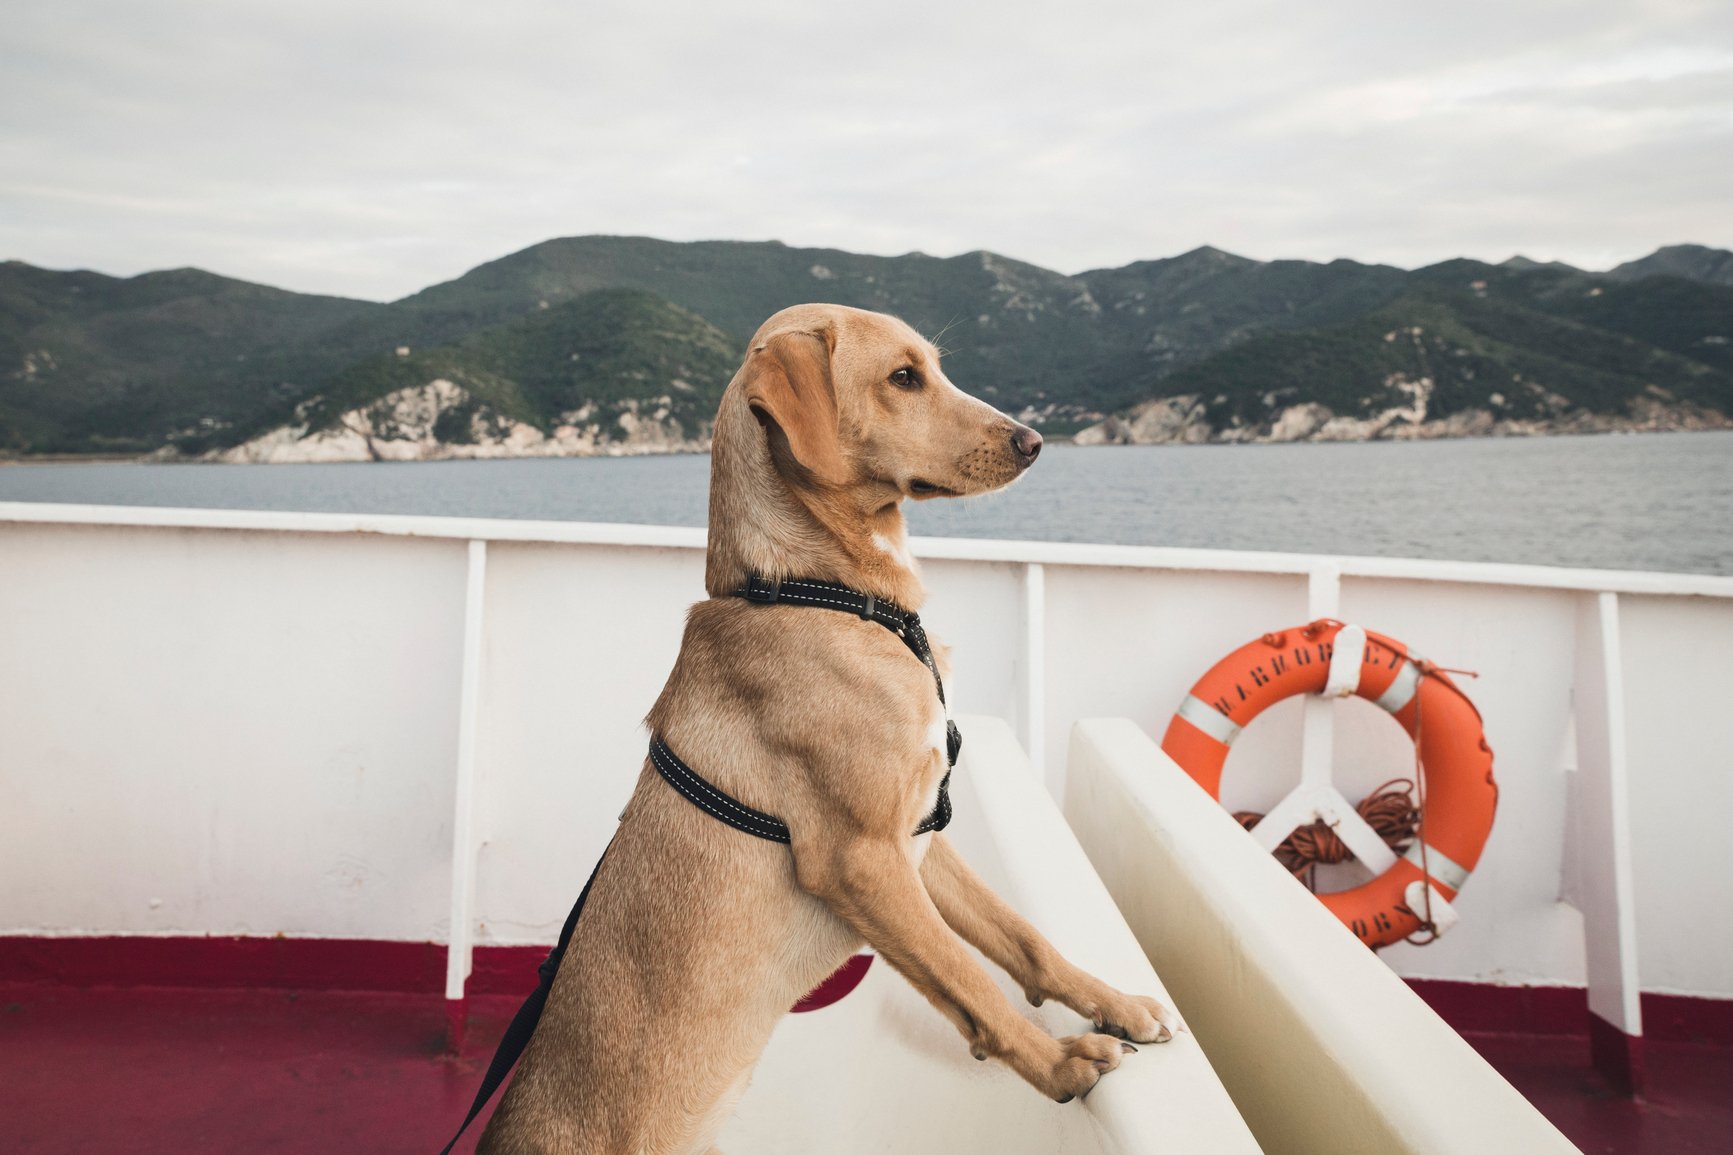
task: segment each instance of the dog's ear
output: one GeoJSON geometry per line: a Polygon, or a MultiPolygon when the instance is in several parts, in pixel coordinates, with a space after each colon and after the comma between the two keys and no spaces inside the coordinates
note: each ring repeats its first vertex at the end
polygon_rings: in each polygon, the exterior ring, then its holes
{"type": "Polygon", "coordinates": [[[784,330],[774,333],[749,352],[750,373],[744,389],[748,405],[774,442],[779,429],[796,464],[822,482],[840,483],[846,479],[846,466],[841,449],[838,410],[831,366],[831,333],[806,330],[784,330]]]}

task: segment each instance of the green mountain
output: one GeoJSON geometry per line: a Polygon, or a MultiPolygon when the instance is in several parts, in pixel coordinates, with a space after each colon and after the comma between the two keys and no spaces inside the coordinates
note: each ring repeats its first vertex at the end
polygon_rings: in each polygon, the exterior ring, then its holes
{"type": "Polygon", "coordinates": [[[0,263],[0,452],[143,452],[158,448],[175,432],[223,427],[302,394],[361,355],[359,347],[331,341],[332,333],[390,311],[388,305],[292,293],[186,268],[121,279],[90,272],[54,272],[11,261],[0,263]]]}
{"type": "Polygon", "coordinates": [[[1078,436],[1085,443],[1433,436],[1638,428],[1698,428],[1726,425],[1733,412],[1733,364],[1727,340],[1733,327],[1733,288],[1663,276],[1623,283],[1563,266],[1511,261],[1497,267],[1459,259],[1405,274],[1402,294],[1346,322],[1251,337],[1160,377],[1154,397],[1078,436]]]}
{"type": "Polygon", "coordinates": [[[383,436],[394,421],[387,398],[445,380],[463,391],[429,415],[431,433],[442,443],[468,446],[520,423],[546,436],[562,426],[595,426],[595,434],[620,439],[621,414],[629,427],[641,411],[669,428],[677,440],[707,437],[720,397],[743,355],[743,348],[702,318],[649,293],[626,289],[598,289],[478,331],[450,344],[417,351],[407,346],[366,359],[339,373],[315,395],[264,413],[225,439],[226,443],[290,424],[310,435],[343,427],[347,416],[360,411],[376,434],[383,436]]]}
{"type": "Polygon", "coordinates": [[[917,253],[896,257],[864,256],[831,249],[796,249],[773,242],[670,242],[634,237],[581,237],[547,241],[405,299],[399,305],[442,327],[478,325],[604,286],[629,286],[658,294],[714,322],[743,345],[764,319],[785,306],[819,300],[894,313],[940,341],[952,379],[1004,406],[1076,414],[1113,408],[1136,399],[1156,376],[1253,332],[1323,323],[1361,313],[1401,292],[1402,270],[1347,261],[1318,265],[1300,261],[1256,262],[1204,247],[1178,257],[1067,276],[991,253],[976,252],[940,259],[917,253]]]}
{"type": "Polygon", "coordinates": [[[1408,425],[1476,414],[1459,432],[1489,432],[1493,422],[1544,423],[1566,419],[1574,409],[1596,414],[1628,414],[1645,399],[1680,403],[1725,414],[1733,411],[1733,374],[1630,337],[1491,297],[1421,287],[1362,317],[1340,325],[1250,340],[1170,374],[1161,383],[1165,395],[1198,394],[1211,425],[1217,430],[1268,427],[1291,405],[1314,404],[1353,421],[1372,421],[1393,410],[1408,425]]]}
{"type": "Polygon", "coordinates": [[[1609,271],[1607,276],[1619,280],[1638,280],[1645,277],[1663,275],[1722,285],[1733,285],[1733,252],[1696,245],[1674,245],[1663,247],[1646,257],[1622,264],[1609,271]]]}
{"type": "Polygon", "coordinates": [[[761,242],[676,243],[636,237],[573,237],[540,243],[390,304],[301,295],[185,269],[125,279],[0,263],[0,453],[209,451],[273,436],[277,443],[367,425],[345,452],[379,452],[382,428],[432,406],[415,439],[503,453],[578,422],[594,435],[585,452],[652,446],[645,422],[657,423],[667,445],[695,440],[752,331],[779,307],[822,299],[897,313],[942,344],[953,380],[1059,435],[1160,398],[1197,397],[1205,436],[1263,436],[1293,404],[1315,404],[1352,421],[1407,406],[1426,380],[1425,421],[1486,411],[1497,421],[1566,424],[1573,413],[1623,420],[1671,403],[1690,419],[1733,412],[1726,376],[1733,371],[1733,253],[1678,245],[1603,275],[1515,258],[1499,266],[1461,259],[1413,271],[1353,262],[1253,261],[1213,249],[1068,276],[987,252],[879,257],[761,242]],[[426,395],[401,414],[392,407],[435,381],[450,382],[436,402],[426,395]]]}
{"type": "Polygon", "coordinates": [[[886,258],[825,249],[796,249],[775,243],[706,242],[679,244],[642,238],[586,237],[548,241],[405,299],[401,307],[444,325],[480,324],[609,285],[650,291],[712,321],[742,346],[765,318],[788,305],[817,300],[897,313],[925,334],[942,336],[953,377],[988,395],[1016,405],[1045,400],[1044,394],[1092,396],[1103,377],[1099,320],[1084,285],[1054,272],[983,252],[943,259],[917,254],[886,258]]]}

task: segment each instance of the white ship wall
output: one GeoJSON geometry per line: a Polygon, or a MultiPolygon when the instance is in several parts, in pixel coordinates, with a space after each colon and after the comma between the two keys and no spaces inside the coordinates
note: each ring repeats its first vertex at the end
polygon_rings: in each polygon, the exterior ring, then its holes
{"type": "MultiPolygon", "coordinates": [[[[686,606],[702,594],[702,532],[650,527],[0,504],[0,934],[233,934],[448,940],[453,909],[471,911],[478,943],[549,942],[608,836],[644,758],[642,720],[674,659],[686,606]],[[472,793],[458,789],[467,588],[481,587],[472,793]],[[453,837],[468,828],[476,862],[472,903],[453,837]]],[[[931,593],[923,619],[955,651],[954,706],[1008,719],[1054,792],[1062,790],[1069,729],[1079,717],[1128,715],[1159,739],[1185,690],[1221,656],[1266,631],[1304,622],[1319,576],[1341,570],[1340,616],[1401,640],[1443,665],[1481,672],[1463,684],[1483,712],[1502,793],[1498,820],[1479,867],[1457,903],[1464,922],[1434,946],[1390,948],[1383,957],[1403,974],[1489,982],[1584,983],[1583,918],[1559,897],[1575,885],[1574,859],[1611,853],[1604,843],[1572,836],[1573,690],[1583,607],[1603,589],[1619,595],[1638,969],[1643,989],[1733,998],[1733,931],[1719,915],[1733,896],[1716,837],[1733,809],[1733,579],[1367,559],[951,540],[916,541],[931,593]]],[[[1266,810],[1295,781],[1301,709],[1285,702],[1245,732],[1227,764],[1226,803],[1266,810]]],[[[1375,707],[1351,701],[1336,708],[1338,783],[1350,799],[1412,770],[1412,746],[1375,707]]]]}

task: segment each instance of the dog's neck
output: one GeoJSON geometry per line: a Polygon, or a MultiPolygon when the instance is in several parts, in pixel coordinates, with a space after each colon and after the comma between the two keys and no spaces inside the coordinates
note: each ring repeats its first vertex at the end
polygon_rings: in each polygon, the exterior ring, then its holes
{"type": "Polygon", "coordinates": [[[925,591],[906,545],[905,525],[899,502],[892,500],[875,509],[859,507],[847,492],[807,484],[783,475],[773,457],[767,430],[760,426],[741,396],[730,391],[720,407],[713,438],[706,585],[710,596],[726,596],[741,588],[751,574],[769,578],[810,578],[832,581],[892,602],[910,611],[920,609],[925,591]]]}

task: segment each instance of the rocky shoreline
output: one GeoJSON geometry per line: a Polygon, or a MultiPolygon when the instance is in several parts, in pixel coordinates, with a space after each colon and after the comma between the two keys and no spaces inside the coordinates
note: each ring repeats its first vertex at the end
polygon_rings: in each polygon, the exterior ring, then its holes
{"type": "MultiPolygon", "coordinates": [[[[710,423],[688,432],[659,399],[622,401],[604,411],[593,405],[567,414],[551,432],[476,406],[462,387],[441,378],[419,387],[400,390],[366,407],[348,410],[330,427],[314,430],[304,423],[286,424],[232,447],[196,455],[183,454],[171,446],[143,455],[92,454],[0,456],[0,465],[107,462],[293,464],[633,456],[710,452],[710,423]],[[452,413],[461,417],[460,441],[449,439],[452,413]]],[[[1215,427],[1202,398],[1195,394],[1153,399],[1054,441],[1084,446],[1248,444],[1417,440],[1733,430],[1733,420],[1718,411],[1653,395],[1638,398],[1622,416],[1564,408],[1546,420],[1500,417],[1489,409],[1473,408],[1441,418],[1426,417],[1423,392],[1412,405],[1387,409],[1369,417],[1341,416],[1315,401],[1287,406],[1264,423],[1215,427]]]]}
{"type": "MultiPolygon", "coordinates": [[[[443,378],[394,392],[368,405],[346,411],[335,422],[315,431],[298,410],[299,423],[284,425],[238,445],[201,456],[203,461],[256,464],[616,456],[709,451],[710,423],[689,431],[671,414],[669,397],[619,401],[605,410],[591,403],[564,415],[551,431],[492,411],[459,385],[443,378]]],[[[1431,378],[1392,378],[1388,383],[1405,402],[1362,416],[1342,415],[1315,401],[1271,408],[1266,421],[1216,426],[1201,394],[1155,398],[1078,431],[1070,440],[1081,446],[1325,442],[1681,431],[1733,428],[1733,421],[1718,411],[1683,402],[1655,385],[1632,401],[1624,414],[1601,414],[1574,407],[1565,398],[1531,385],[1543,417],[1504,417],[1490,408],[1469,408],[1439,418],[1430,415],[1434,384],[1431,378]]],[[[172,449],[155,459],[175,460],[172,449]]]]}
{"type": "Polygon", "coordinates": [[[1624,415],[1601,414],[1559,405],[1554,415],[1541,419],[1502,417],[1487,408],[1469,408],[1438,419],[1426,416],[1427,391],[1419,388],[1411,405],[1389,408],[1367,417],[1338,415],[1322,404],[1310,402],[1284,407],[1265,422],[1218,427],[1210,421],[1204,401],[1198,394],[1152,399],[1079,431],[1071,440],[1078,445],[1125,445],[1323,442],[1597,434],[1621,432],[1675,432],[1733,428],[1733,419],[1717,411],[1655,394],[1638,398],[1624,415]]]}
{"type": "MultiPolygon", "coordinates": [[[[343,412],[334,424],[314,431],[305,422],[284,425],[230,448],[205,453],[197,460],[226,463],[278,464],[560,457],[624,456],[709,451],[709,422],[690,432],[670,414],[668,398],[623,401],[604,409],[592,404],[563,415],[551,432],[477,405],[466,389],[446,379],[437,379],[425,385],[398,390],[369,405],[343,412]]],[[[171,448],[154,456],[157,461],[180,458],[171,448]]]]}

